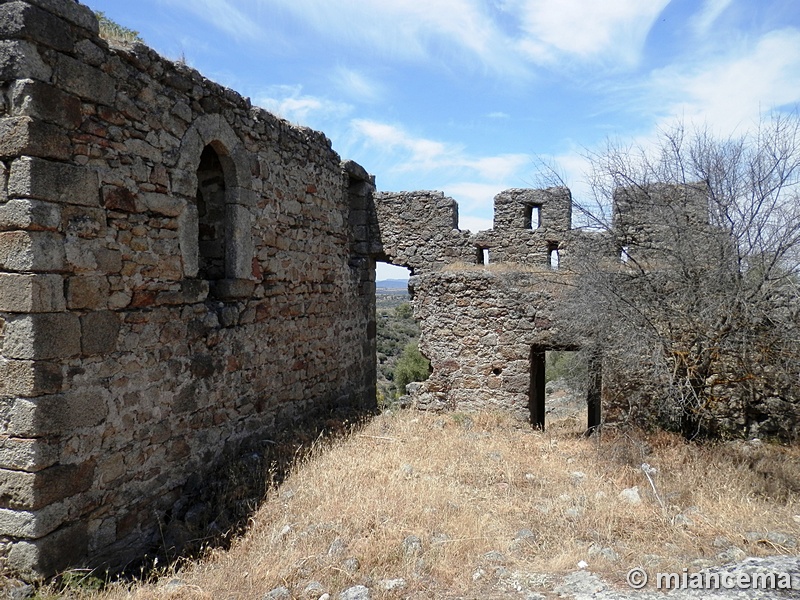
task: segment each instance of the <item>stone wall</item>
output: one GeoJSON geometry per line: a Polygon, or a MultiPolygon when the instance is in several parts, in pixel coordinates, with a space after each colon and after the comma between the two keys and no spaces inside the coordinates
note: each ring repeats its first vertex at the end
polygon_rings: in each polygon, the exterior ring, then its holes
{"type": "MultiPolygon", "coordinates": [[[[603,233],[572,229],[570,191],[564,188],[505,190],[494,198],[494,229],[473,234],[457,229],[457,203],[436,192],[377,193],[374,243],[370,250],[380,259],[412,269],[413,310],[420,323],[420,350],[431,360],[430,379],[407,388],[415,406],[438,410],[503,409],[544,428],[544,353],[548,350],[587,349],[587,429],[592,429],[601,423],[600,400],[611,421],[620,418],[646,426],[680,422],[679,404],[664,397],[672,373],[654,369],[651,339],[646,342],[639,360],[631,364],[630,348],[619,345],[622,335],[607,335],[617,346],[605,346],[607,339],[590,339],[573,312],[595,307],[569,291],[583,288],[577,278],[602,273],[604,277],[632,282],[631,274],[644,275],[645,287],[627,287],[644,314],[665,312],[659,290],[669,290],[671,281],[690,286],[688,275],[708,284],[702,289],[713,294],[715,285],[728,290],[738,270],[731,234],[710,224],[708,191],[704,185],[656,185],[618,189],[613,194],[613,221],[603,233]]],[[[780,379],[768,362],[758,360],[756,344],[748,350],[751,363],[715,380],[729,381],[731,386],[713,385],[713,402],[703,408],[718,434],[739,435],[743,432],[792,439],[798,434],[796,382],[790,383],[792,367],[783,368],[780,379]],[[754,382],[742,399],[741,372],[754,382]]],[[[784,307],[781,324],[798,323],[784,307]]],[[[787,307],[796,302],[776,288],[787,307]]],[[[730,365],[718,363],[719,373],[727,373],[730,365]]],[[[766,330],[760,339],[769,341],[769,326],[760,325],[766,330]]],[[[609,323],[607,333],[623,324],[609,323]]]]}
{"type": "Polygon", "coordinates": [[[495,196],[494,229],[475,233],[457,229],[457,203],[437,192],[377,193],[375,197],[376,231],[371,251],[383,260],[412,269],[410,282],[415,316],[421,323],[420,349],[431,361],[432,372],[427,382],[411,385],[413,401],[420,408],[461,410],[504,409],[525,420],[533,420],[534,404],[544,401],[534,397],[531,370],[533,349],[578,349],[586,342],[566,334],[555,316],[558,303],[572,277],[569,267],[574,255],[596,236],[571,229],[571,193],[563,187],[543,190],[510,189],[495,196]]]}
{"type": "Polygon", "coordinates": [[[0,127],[0,437],[0,552],[7,568],[32,575],[49,574],[70,564],[119,566],[160,544],[159,529],[192,511],[187,482],[200,480],[238,450],[270,438],[270,433],[330,410],[374,406],[374,263],[366,251],[366,201],[375,187],[372,178],[354,163],[343,164],[323,134],[290,125],[183,65],[167,61],[143,45],[113,48],[98,37],[98,23],[89,9],[69,0],[22,0],[0,3],[0,75],[3,99],[0,127]]]}
{"type": "MultiPolygon", "coordinates": [[[[457,202],[437,192],[376,193],[375,180],[359,164],[340,160],[323,134],[288,124],[181,64],[170,63],[143,45],[112,47],[98,37],[97,21],[90,10],[71,0],[0,0],[0,447],[0,557],[5,568],[30,576],[47,575],[70,565],[118,567],[162,544],[161,531],[198,517],[197,492],[236,455],[268,443],[273,435],[334,411],[371,410],[375,405],[375,260],[410,268],[414,312],[421,325],[420,349],[431,361],[431,378],[409,387],[416,406],[431,409],[504,409],[538,426],[544,426],[544,351],[587,347],[590,341],[570,326],[560,306],[587,252],[616,268],[631,256],[642,265],[665,234],[654,214],[677,209],[680,223],[706,222],[705,191],[688,187],[654,188],[649,205],[629,189],[615,194],[616,237],[572,229],[569,189],[508,189],[495,197],[493,230],[474,233],[459,230],[457,202]]],[[[587,385],[587,426],[600,424],[600,363],[592,356],[587,385]]]]}

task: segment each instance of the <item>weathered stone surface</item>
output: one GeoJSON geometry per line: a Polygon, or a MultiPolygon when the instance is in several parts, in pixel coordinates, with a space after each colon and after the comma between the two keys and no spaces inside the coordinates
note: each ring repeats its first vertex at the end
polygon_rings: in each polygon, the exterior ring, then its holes
{"type": "Polygon", "coordinates": [[[10,198],[30,198],[66,204],[74,204],[90,206],[99,206],[99,184],[97,172],[89,168],[29,157],[22,157],[12,162],[9,178],[8,191],[10,198]]]}
{"type": "Polygon", "coordinates": [[[82,121],[80,100],[75,96],[65,93],[56,87],[40,81],[30,80],[19,80],[10,88],[11,116],[28,116],[57,125],[66,129],[76,129],[82,121]]]}
{"type": "Polygon", "coordinates": [[[70,313],[41,313],[21,315],[7,319],[5,325],[5,335],[2,342],[2,353],[6,358],[15,359],[26,359],[47,360],[57,358],[66,358],[80,353],[80,323],[77,315],[70,313]]]}
{"type": "Polygon", "coordinates": [[[0,468],[18,471],[36,472],[51,466],[59,460],[60,450],[60,445],[56,442],[51,443],[46,440],[9,437],[5,437],[0,440],[0,468]]]}
{"type": "Polygon", "coordinates": [[[134,194],[125,188],[116,186],[103,186],[102,190],[103,206],[110,210],[126,212],[137,212],[137,208],[134,194]]]}
{"type": "Polygon", "coordinates": [[[197,207],[190,204],[183,212],[178,219],[179,229],[179,242],[183,264],[184,277],[193,277],[197,276],[199,269],[199,227],[197,207]]]}
{"type": "Polygon", "coordinates": [[[107,307],[108,299],[110,292],[110,287],[106,277],[94,276],[72,276],[67,281],[67,294],[66,303],[68,308],[73,309],[103,309],[107,307]]]}
{"type": "Polygon", "coordinates": [[[239,205],[232,204],[227,207],[227,219],[230,234],[226,239],[227,245],[225,251],[228,264],[228,273],[230,277],[240,279],[248,279],[252,277],[252,260],[254,249],[252,231],[252,217],[249,210],[239,205]]]}
{"type": "Polygon", "coordinates": [[[0,273],[0,311],[6,312],[25,313],[56,312],[65,310],[63,287],[63,277],[59,275],[4,273],[0,273]]]}
{"type": "Polygon", "coordinates": [[[83,465],[68,464],[64,465],[57,465],[32,473],[20,471],[3,470],[0,479],[0,504],[3,508],[20,509],[27,511],[37,511],[49,505],[89,489],[92,484],[94,466],[88,463],[83,465]]]}
{"type": "Polygon", "coordinates": [[[253,281],[241,279],[226,279],[215,281],[209,293],[217,299],[230,300],[240,298],[249,298],[252,296],[255,286],[253,281]]]}
{"type": "Polygon", "coordinates": [[[0,508],[0,530],[6,531],[11,536],[20,538],[37,539],[49,534],[64,523],[67,511],[66,507],[62,504],[52,504],[40,510],[33,512],[16,509],[10,509],[0,508]]]}
{"type": "Polygon", "coordinates": [[[48,80],[52,74],[52,70],[42,59],[35,45],[27,41],[3,39],[0,42],[0,80],[11,81],[17,79],[29,79],[48,80]]]}
{"type": "Polygon", "coordinates": [[[109,311],[90,312],[81,318],[81,348],[84,355],[106,354],[115,351],[117,347],[117,341],[121,326],[120,320],[116,313],[109,311]]]}
{"type": "Polygon", "coordinates": [[[11,199],[0,206],[0,231],[17,230],[25,230],[34,231],[39,230],[56,231],[61,223],[61,206],[52,203],[26,199],[11,199]]]}
{"type": "Polygon", "coordinates": [[[41,539],[33,541],[19,541],[12,546],[7,559],[7,569],[28,577],[37,577],[42,573],[52,573],[63,569],[70,565],[80,562],[87,555],[88,543],[87,528],[85,523],[79,523],[60,529],[41,539]]]}
{"type": "Polygon", "coordinates": [[[0,359],[0,396],[23,397],[30,397],[60,392],[63,381],[61,367],[56,363],[41,361],[0,359]]]}
{"type": "Polygon", "coordinates": [[[68,22],[84,29],[90,33],[97,34],[99,30],[98,22],[91,9],[76,2],[65,2],[57,0],[26,0],[26,2],[37,6],[50,13],[63,19],[68,22]]]}
{"type": "Polygon", "coordinates": [[[33,271],[37,272],[60,271],[64,269],[64,250],[63,237],[56,233],[32,231],[11,231],[7,232],[0,232],[0,268],[10,271],[33,271]]]}
{"type": "Polygon", "coordinates": [[[103,421],[108,413],[108,405],[105,392],[97,387],[85,390],[73,391],[27,399],[20,398],[14,402],[11,420],[8,425],[8,433],[14,437],[61,435],[79,429],[92,427],[103,421]]]}
{"type": "Polygon", "coordinates": [[[27,117],[7,117],[0,119],[0,158],[11,158],[25,155],[66,160],[70,155],[70,145],[69,140],[64,131],[55,125],[27,117]]]}
{"type": "Polygon", "coordinates": [[[114,81],[109,75],[94,67],[65,55],[60,54],[55,66],[54,79],[56,84],[67,92],[74,94],[85,100],[107,105],[112,105],[116,94],[116,85],[114,81]]]}
{"type": "Polygon", "coordinates": [[[143,202],[148,211],[161,215],[171,217],[177,217],[183,212],[186,202],[181,198],[162,194],[148,193],[141,196],[143,202]]]}
{"type": "Polygon", "coordinates": [[[17,38],[23,38],[65,52],[72,52],[74,44],[74,38],[70,30],[61,26],[61,22],[58,18],[39,8],[25,2],[8,2],[0,5],[0,37],[12,39],[17,38]]]}

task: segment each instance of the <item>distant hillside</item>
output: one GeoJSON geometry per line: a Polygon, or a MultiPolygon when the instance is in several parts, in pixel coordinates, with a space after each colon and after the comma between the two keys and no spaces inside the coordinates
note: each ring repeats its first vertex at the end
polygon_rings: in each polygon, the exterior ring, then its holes
{"type": "Polygon", "coordinates": [[[376,281],[376,288],[383,289],[399,289],[406,290],[408,285],[408,279],[388,279],[384,280],[376,281]]]}

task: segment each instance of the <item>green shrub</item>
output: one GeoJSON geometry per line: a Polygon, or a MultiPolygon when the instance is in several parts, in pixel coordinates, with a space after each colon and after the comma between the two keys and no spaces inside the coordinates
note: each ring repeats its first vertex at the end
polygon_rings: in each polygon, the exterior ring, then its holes
{"type": "Polygon", "coordinates": [[[406,345],[396,365],[394,373],[394,379],[399,395],[405,394],[406,385],[412,382],[423,381],[427,379],[430,373],[430,362],[423,356],[419,350],[416,342],[412,341],[406,345]]]}

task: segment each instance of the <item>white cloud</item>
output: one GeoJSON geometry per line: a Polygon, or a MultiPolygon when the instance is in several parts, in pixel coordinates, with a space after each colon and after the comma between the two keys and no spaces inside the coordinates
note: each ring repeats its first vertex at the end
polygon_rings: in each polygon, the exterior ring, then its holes
{"type": "Polygon", "coordinates": [[[527,165],[531,165],[531,158],[524,154],[505,154],[492,156],[474,157],[467,154],[461,146],[413,136],[402,128],[397,126],[365,119],[356,119],[351,122],[354,129],[364,142],[384,153],[390,152],[394,153],[396,163],[394,169],[399,171],[440,170],[455,172],[469,172],[481,179],[496,181],[508,179],[527,165]]]}
{"type": "Polygon", "coordinates": [[[800,29],[784,29],[771,32],[760,38],[753,47],[738,48],[735,55],[706,59],[700,64],[672,66],[654,73],[649,92],[643,100],[644,104],[659,101],[665,119],[683,118],[687,123],[704,123],[726,133],[750,127],[763,113],[784,105],[800,102],[800,29]]]}
{"type": "Polygon", "coordinates": [[[523,74],[522,62],[513,54],[512,41],[505,37],[487,13],[484,4],[477,0],[429,0],[423,3],[412,0],[351,0],[345,4],[321,0],[254,0],[261,5],[273,9],[277,6],[317,30],[318,34],[394,58],[450,63],[454,60],[474,66],[477,58],[478,64],[498,72],[523,74]]]}
{"type": "Polygon", "coordinates": [[[394,151],[402,151],[406,153],[405,168],[418,168],[424,165],[435,166],[440,164],[443,157],[457,155],[460,151],[457,147],[419,137],[413,137],[401,128],[397,126],[366,119],[356,119],[351,122],[354,128],[367,144],[377,147],[381,152],[394,151]]]}
{"type": "Polygon", "coordinates": [[[384,96],[384,90],[382,85],[372,80],[362,73],[355,70],[344,67],[338,67],[331,73],[331,81],[340,91],[343,95],[347,96],[356,101],[363,103],[372,103],[380,101],[384,96]]]}
{"type": "Polygon", "coordinates": [[[480,217],[468,215],[459,215],[459,229],[464,230],[468,230],[474,233],[480,231],[485,231],[493,228],[493,220],[490,218],[480,217]]]}
{"type": "Polygon", "coordinates": [[[525,167],[529,167],[532,163],[531,157],[526,154],[504,154],[495,156],[483,157],[472,159],[463,160],[464,165],[475,170],[484,178],[492,180],[505,180],[511,177],[525,167]]]}
{"type": "Polygon", "coordinates": [[[187,2],[180,0],[169,0],[174,4],[179,5],[183,8],[192,12],[213,26],[227,33],[237,39],[246,39],[255,40],[263,37],[263,30],[250,15],[235,7],[230,0],[195,0],[191,2],[187,2]]]}
{"type": "Polygon", "coordinates": [[[636,64],[650,28],[669,0],[502,0],[488,3],[484,0],[428,0],[423,3],[412,0],[350,0],[346,4],[320,0],[249,0],[265,8],[279,8],[323,36],[391,58],[437,63],[450,68],[454,62],[481,67],[500,74],[525,78],[531,73],[531,66],[543,64],[552,66],[565,60],[628,67],[636,64]]]}
{"type": "Polygon", "coordinates": [[[506,113],[499,111],[495,111],[497,112],[492,112],[488,114],[488,118],[495,119],[507,119],[511,116],[506,113]]]}
{"type": "Polygon", "coordinates": [[[306,125],[323,122],[329,119],[342,118],[352,111],[352,107],[347,104],[309,95],[302,94],[302,86],[275,85],[268,88],[254,98],[254,103],[292,122],[306,125]]]}
{"type": "Polygon", "coordinates": [[[700,13],[692,23],[692,28],[695,34],[699,36],[707,35],[711,27],[719,17],[734,0],[706,0],[700,13]]]}
{"type": "MultiPolygon", "coordinates": [[[[485,213],[492,214],[494,196],[504,190],[514,186],[503,182],[490,184],[477,182],[455,182],[447,185],[444,191],[449,196],[455,199],[459,204],[465,215],[479,210],[485,213]]],[[[491,218],[489,221],[491,228],[491,218]]]]}
{"type": "Polygon", "coordinates": [[[514,0],[509,2],[518,15],[522,27],[527,35],[519,41],[520,49],[534,61],[542,63],[551,63],[566,58],[577,59],[593,62],[616,63],[622,66],[631,66],[636,64],[650,28],[669,0],[616,0],[612,1],[582,0],[514,0]]]}

